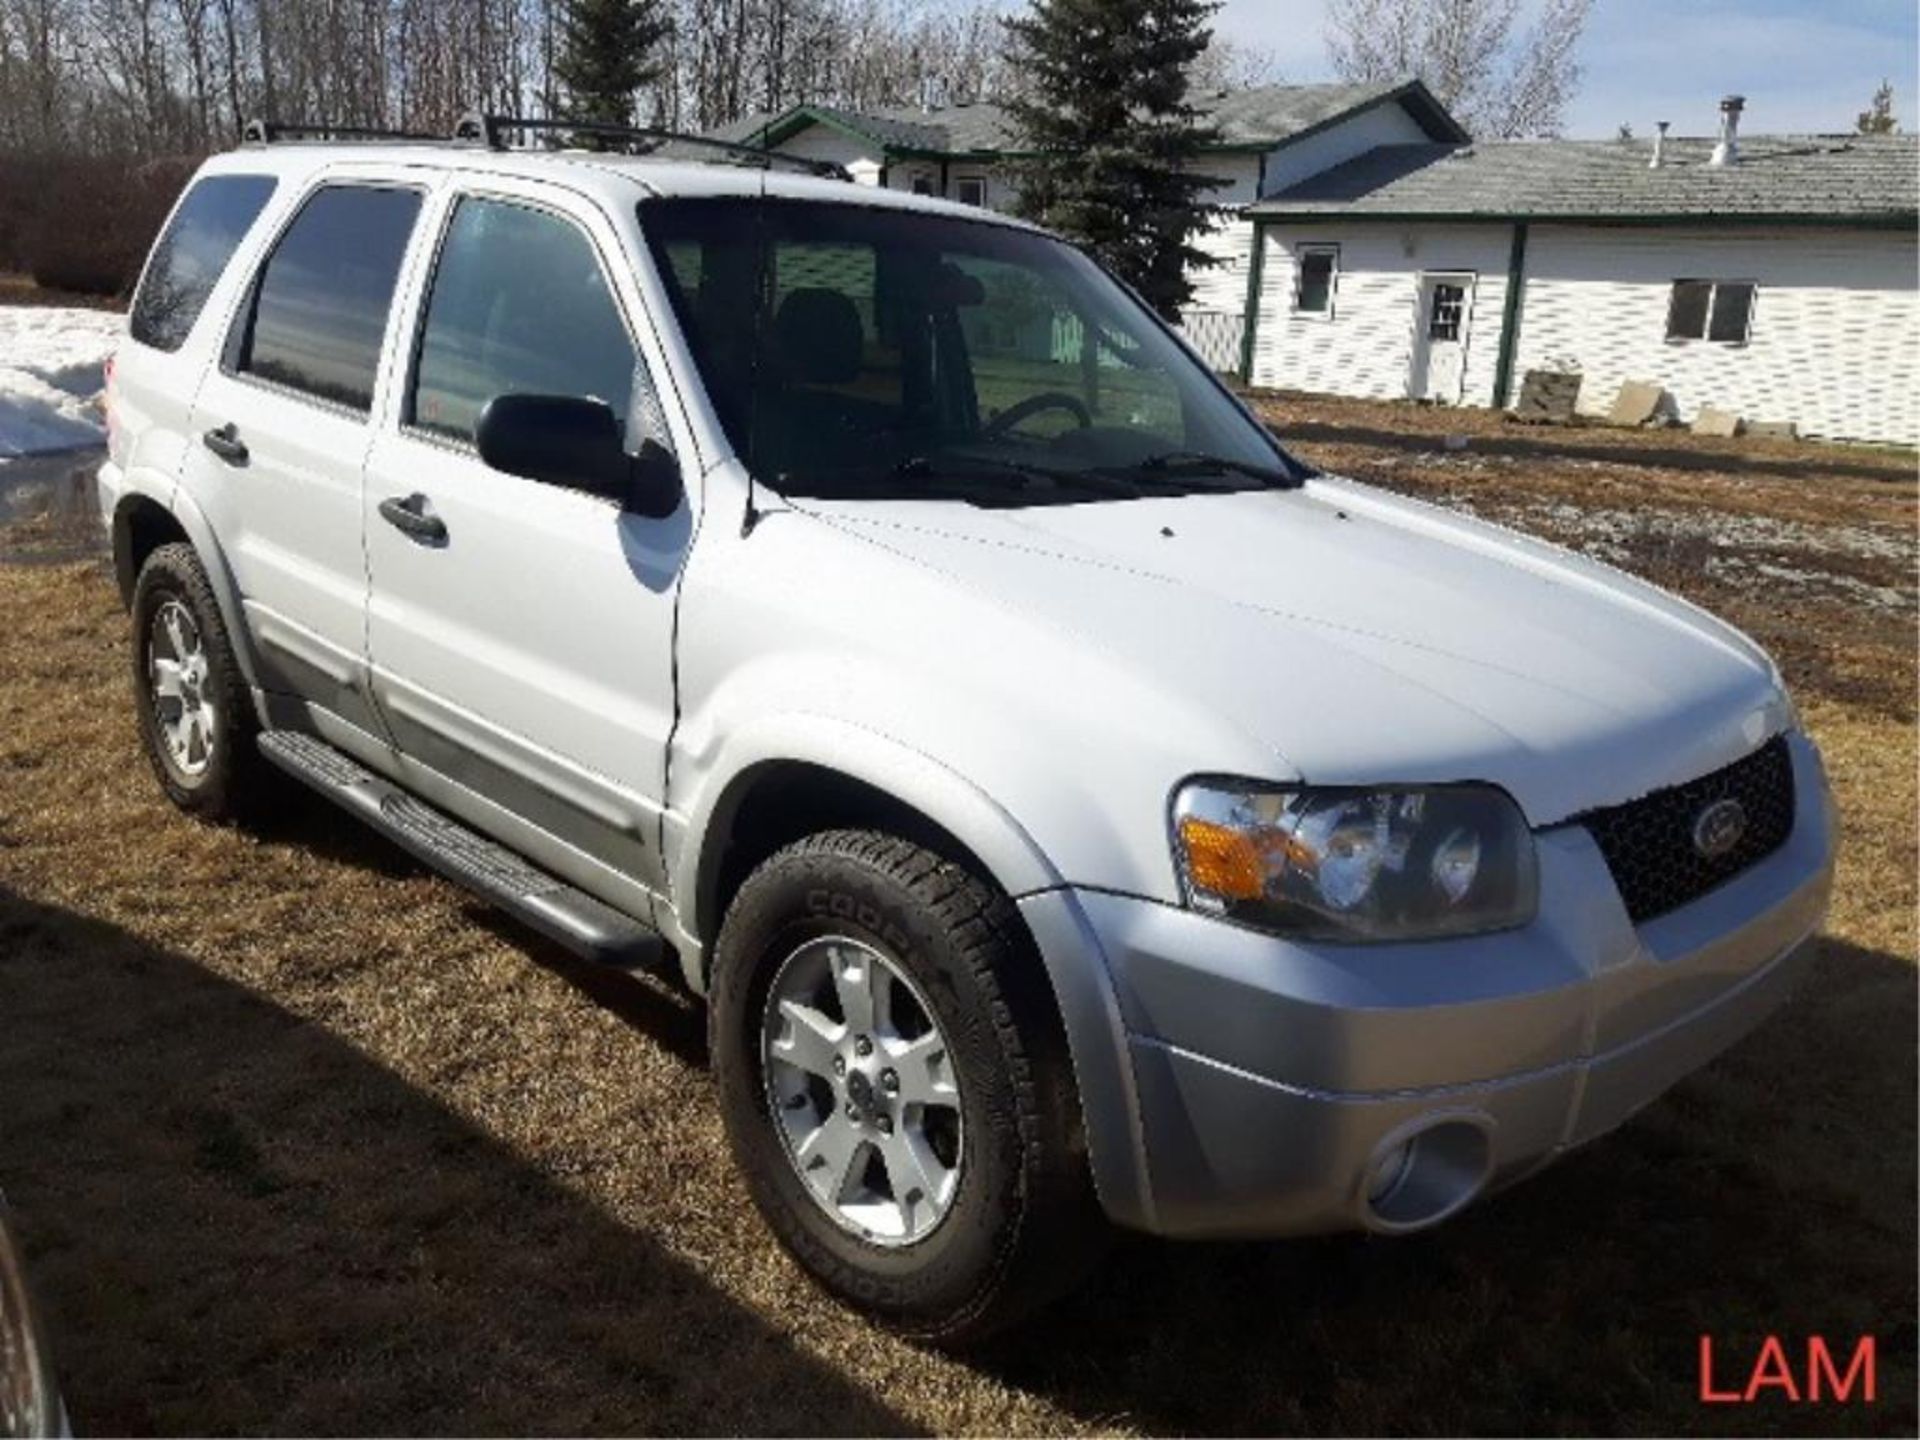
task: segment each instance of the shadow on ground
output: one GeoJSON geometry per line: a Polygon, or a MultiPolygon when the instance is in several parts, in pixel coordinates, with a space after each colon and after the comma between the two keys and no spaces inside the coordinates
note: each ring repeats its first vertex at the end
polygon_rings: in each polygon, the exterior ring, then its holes
{"type": "MultiPolygon", "coordinates": [[[[0,1168],[56,1328],[57,1359],[82,1433],[229,1429],[259,1432],[895,1433],[911,1429],[914,1387],[940,1362],[874,1333],[870,1388],[825,1366],[649,1238],[565,1191],[527,1161],[324,1029],[125,931],[0,893],[0,1168]],[[54,1192],[35,1180],[43,1156],[72,1187],[54,1192]]],[[[1915,985],[1911,963],[1825,940],[1800,997],[1763,1030],[1612,1135],[1428,1236],[1391,1241],[1354,1237],[1266,1244],[1179,1245],[1127,1238],[1083,1293],[962,1361],[981,1385],[1041,1398],[1084,1427],[1206,1433],[1915,1433],[1915,985]],[[1697,1356],[1704,1333],[1737,1372],[1767,1335],[1878,1339],[1877,1404],[1700,1406],[1697,1356]]],[[[469,915],[657,1044],[692,1076],[705,1065],[703,1012],[669,986],[584,965],[476,903],[469,915]]],[[[257,833],[387,875],[415,863],[326,805],[302,796],[257,833]]]]}
{"type": "Polygon", "coordinates": [[[659,1246],[561,1189],[508,1150],[324,1029],[121,930],[0,893],[0,1168],[53,1329],[57,1362],[79,1432],[201,1431],[209,1419],[241,1432],[894,1432],[908,1427],[896,1412],[810,1358],[659,1246]],[[42,1174],[58,1170],[66,1186],[47,1189],[42,1174]]]}

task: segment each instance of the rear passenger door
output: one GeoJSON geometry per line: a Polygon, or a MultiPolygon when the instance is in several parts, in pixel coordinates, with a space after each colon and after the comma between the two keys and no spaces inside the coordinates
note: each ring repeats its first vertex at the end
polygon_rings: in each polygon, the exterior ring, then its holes
{"type": "Polygon", "coordinates": [[[608,902],[644,916],[663,881],[658,842],[666,747],[673,720],[672,645],[675,590],[693,526],[686,504],[666,520],[644,518],[592,494],[502,473],[481,462],[473,443],[475,421],[487,401],[504,392],[593,397],[607,402],[627,425],[630,451],[644,435],[683,455],[650,378],[662,372],[619,234],[591,202],[557,186],[491,175],[454,183],[435,222],[436,252],[407,308],[415,317],[408,356],[367,464],[365,527],[371,582],[368,626],[374,685],[407,782],[424,796],[608,902]]]}
{"type": "Polygon", "coordinates": [[[198,392],[184,466],[188,486],[223,542],[261,662],[264,688],[313,707],[306,716],[334,741],[365,754],[379,728],[368,697],[365,657],[366,568],[362,536],[361,473],[371,436],[371,416],[383,369],[392,303],[426,192],[418,185],[334,175],[311,188],[269,245],[232,319],[222,352],[198,392]]]}

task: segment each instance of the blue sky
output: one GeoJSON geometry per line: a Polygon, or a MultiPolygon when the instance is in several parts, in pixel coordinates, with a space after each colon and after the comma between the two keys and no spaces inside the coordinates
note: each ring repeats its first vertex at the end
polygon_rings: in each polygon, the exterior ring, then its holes
{"type": "MultiPolygon", "coordinates": [[[[1920,128],[1920,33],[1914,0],[1595,0],[1580,51],[1585,78],[1568,114],[1568,135],[1612,136],[1623,121],[1645,136],[1659,119],[1672,120],[1676,134],[1711,134],[1717,126],[1717,100],[1727,92],[1749,97],[1743,127],[1755,133],[1847,130],[1883,76],[1895,85],[1895,110],[1905,130],[1920,128]]],[[[1327,0],[1226,0],[1214,24],[1231,37],[1276,53],[1286,80],[1331,79],[1322,33],[1327,0]]]]}

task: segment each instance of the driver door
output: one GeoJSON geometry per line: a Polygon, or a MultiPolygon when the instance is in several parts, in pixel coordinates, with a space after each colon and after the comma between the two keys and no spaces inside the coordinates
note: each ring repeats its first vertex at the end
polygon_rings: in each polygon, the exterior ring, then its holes
{"type": "Polygon", "coordinates": [[[672,645],[675,596],[693,527],[687,500],[667,519],[647,519],[591,494],[504,474],[482,463],[472,442],[478,411],[496,393],[583,395],[608,402],[626,423],[631,450],[642,434],[677,449],[648,376],[660,361],[644,348],[643,306],[614,232],[594,206],[564,190],[497,177],[478,177],[441,201],[436,260],[414,299],[412,350],[367,463],[364,520],[370,580],[368,639],[375,697],[398,748],[403,779],[424,796],[608,902],[645,917],[664,882],[659,838],[667,744],[674,716],[672,645]]]}

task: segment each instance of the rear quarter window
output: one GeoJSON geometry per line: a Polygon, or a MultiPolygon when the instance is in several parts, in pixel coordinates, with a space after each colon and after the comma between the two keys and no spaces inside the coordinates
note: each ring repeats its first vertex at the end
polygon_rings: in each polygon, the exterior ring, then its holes
{"type": "Polygon", "coordinates": [[[130,333],[136,342],[165,351],[175,351],[183,344],[237,246],[262,211],[278,183],[273,177],[256,175],[214,175],[194,182],[155,246],[131,310],[130,333]]]}

